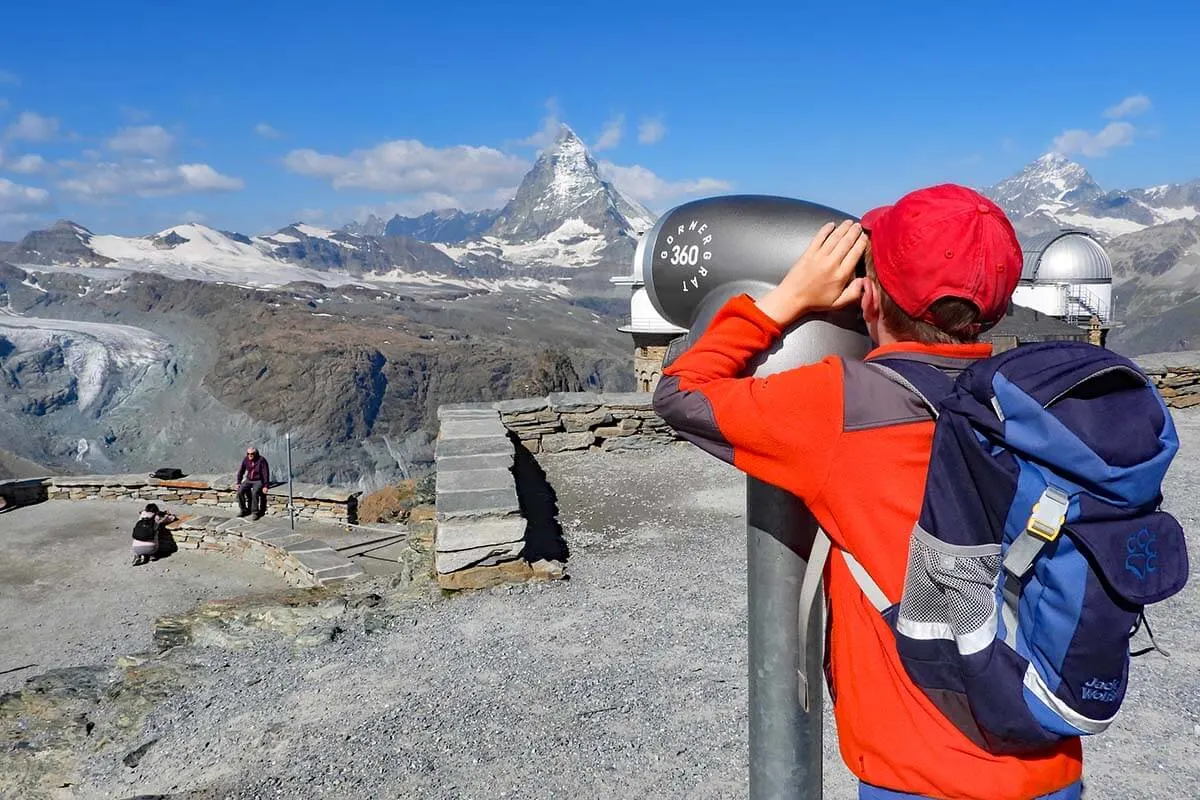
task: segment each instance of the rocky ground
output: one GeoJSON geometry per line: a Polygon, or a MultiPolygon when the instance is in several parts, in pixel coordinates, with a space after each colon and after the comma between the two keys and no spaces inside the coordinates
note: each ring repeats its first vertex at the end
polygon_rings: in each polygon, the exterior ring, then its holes
{"type": "MultiPolygon", "coordinates": [[[[154,648],[116,664],[99,653],[98,666],[42,676],[0,704],[0,721],[9,749],[0,756],[0,797],[129,798],[582,797],[738,798],[746,796],[747,703],[743,483],[739,474],[687,445],[639,453],[566,455],[542,458],[557,498],[570,555],[567,580],[443,596],[418,575],[379,576],[343,591],[292,591],[285,600],[211,603],[160,623],[154,648]]],[[[1087,744],[1088,799],[1165,800],[1193,796],[1200,777],[1200,580],[1195,579],[1183,593],[1153,610],[1156,637],[1173,655],[1138,659],[1126,707],[1108,734],[1087,744]]],[[[1200,462],[1191,454],[1200,443],[1200,413],[1179,415],[1185,449],[1172,471],[1167,506],[1190,528],[1200,516],[1200,462]]],[[[839,759],[826,701],[825,798],[851,800],[854,783],[839,759]]]]}

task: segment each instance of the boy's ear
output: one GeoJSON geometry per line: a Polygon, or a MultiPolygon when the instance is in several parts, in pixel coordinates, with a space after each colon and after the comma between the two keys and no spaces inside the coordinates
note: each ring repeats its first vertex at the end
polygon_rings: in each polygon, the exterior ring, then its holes
{"type": "Polygon", "coordinates": [[[880,301],[877,287],[875,283],[872,279],[868,278],[864,282],[861,304],[864,320],[869,323],[873,323],[878,320],[881,314],[880,301]]]}

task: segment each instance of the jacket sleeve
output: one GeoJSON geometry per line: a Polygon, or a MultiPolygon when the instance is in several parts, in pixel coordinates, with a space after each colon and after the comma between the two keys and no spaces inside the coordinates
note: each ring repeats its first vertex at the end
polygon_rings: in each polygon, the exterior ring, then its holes
{"type": "Polygon", "coordinates": [[[823,487],[842,428],[842,366],[837,357],[760,378],[744,375],[751,360],[777,342],[782,333],[778,325],[760,310],[749,295],[738,295],[723,305],[701,338],[664,370],[654,395],[654,410],[683,438],[754,477],[788,491],[810,502],[823,487]]]}

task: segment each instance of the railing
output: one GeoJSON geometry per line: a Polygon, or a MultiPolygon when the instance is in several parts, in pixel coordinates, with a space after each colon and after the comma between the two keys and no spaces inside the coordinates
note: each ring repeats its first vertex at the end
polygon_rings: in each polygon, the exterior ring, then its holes
{"type": "Polygon", "coordinates": [[[1083,286],[1079,285],[1069,285],[1064,287],[1066,295],[1066,314],[1065,321],[1073,325],[1087,324],[1095,317],[1102,325],[1111,322],[1111,309],[1109,304],[1083,286]]]}

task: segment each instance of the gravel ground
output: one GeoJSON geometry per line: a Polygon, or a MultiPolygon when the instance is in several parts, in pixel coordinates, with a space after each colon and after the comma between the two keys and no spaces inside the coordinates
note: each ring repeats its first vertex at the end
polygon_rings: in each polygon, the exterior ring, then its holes
{"type": "Polygon", "coordinates": [[[149,647],[154,620],[159,616],[185,611],[203,598],[284,588],[286,583],[263,569],[228,558],[185,550],[133,569],[129,533],[144,502],[86,503],[53,501],[0,513],[0,671],[19,670],[0,676],[0,692],[16,689],[29,674],[52,668],[94,663],[149,647]],[[36,663],[37,669],[18,669],[36,663]]]}
{"type": "MultiPolygon", "coordinates": [[[[742,478],[736,471],[684,445],[643,454],[590,454],[545,458],[571,552],[570,581],[512,587],[420,601],[403,609],[385,632],[370,636],[355,628],[322,647],[298,648],[278,638],[250,651],[196,650],[186,655],[207,669],[194,685],[166,699],[150,717],[142,738],[153,743],[133,769],[112,749],[92,758],[74,798],[155,795],[196,798],[322,797],[519,798],[745,798],[747,774],[745,571],[742,478]]],[[[1173,658],[1152,654],[1137,661],[1126,708],[1108,734],[1087,743],[1088,799],[1159,800],[1195,797],[1200,775],[1200,579],[1194,579],[1182,595],[1154,609],[1155,634],[1173,658]]],[[[1200,515],[1200,464],[1192,454],[1200,441],[1200,413],[1179,417],[1186,446],[1172,473],[1167,506],[1190,527],[1200,515]]],[[[838,757],[826,699],[825,798],[852,800],[854,784],[838,757]]]]}

